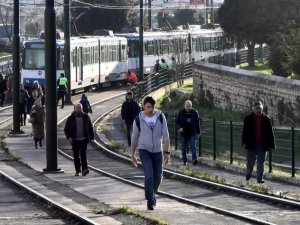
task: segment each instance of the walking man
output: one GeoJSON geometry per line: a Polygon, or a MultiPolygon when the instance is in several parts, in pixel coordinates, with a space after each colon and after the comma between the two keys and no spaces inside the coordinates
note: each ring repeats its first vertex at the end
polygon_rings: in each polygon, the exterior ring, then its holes
{"type": "Polygon", "coordinates": [[[61,109],[62,108],[64,108],[65,95],[67,91],[67,83],[68,81],[63,72],[62,74],[61,72],[60,77],[57,81],[57,86],[58,90],[57,95],[57,106],[60,99],[62,99],[61,109]]]}
{"type": "Polygon", "coordinates": [[[242,135],[242,144],[244,145],[247,152],[247,163],[246,180],[248,181],[250,180],[253,169],[256,160],[257,158],[257,183],[264,183],[263,177],[264,169],[264,164],[266,157],[266,152],[272,150],[270,149],[275,149],[274,135],[273,130],[270,119],[267,115],[263,113],[263,104],[259,101],[254,103],[252,110],[254,111],[251,114],[245,117],[242,135]]]}
{"type": "Polygon", "coordinates": [[[135,155],[137,147],[144,172],[145,176],[145,197],[147,201],[147,210],[153,210],[156,205],[156,200],[155,195],[157,192],[162,180],[163,167],[163,163],[167,164],[170,158],[170,142],[168,128],[166,119],[164,115],[161,111],[155,109],[155,100],[150,96],[144,97],[143,103],[144,111],[141,112],[135,120],[133,124],[133,128],[131,152],[131,160],[133,166],[137,167],[137,159],[135,155]]]}
{"type": "Polygon", "coordinates": [[[89,172],[87,162],[86,149],[87,151],[87,145],[89,141],[94,141],[94,136],[93,127],[90,119],[88,114],[84,113],[81,104],[77,103],[74,111],[67,119],[64,130],[66,137],[67,141],[72,145],[73,154],[75,169],[76,171],[75,176],[79,176],[79,175],[82,170],[82,176],[86,176],[89,172]]]}
{"type": "Polygon", "coordinates": [[[186,100],[184,104],[184,109],[182,109],[179,113],[176,121],[179,128],[180,136],[181,134],[182,148],[182,154],[183,164],[187,166],[187,150],[188,144],[190,144],[192,152],[192,157],[193,165],[195,165],[198,163],[196,151],[196,137],[199,137],[200,133],[199,115],[197,111],[193,108],[192,107],[192,103],[190,100],[186,100]]]}
{"type": "Polygon", "coordinates": [[[133,100],[133,93],[132,91],[128,91],[126,95],[126,100],[122,105],[121,112],[122,120],[125,122],[127,130],[127,135],[128,145],[130,148],[131,144],[131,136],[130,134],[133,122],[135,117],[139,114],[140,110],[140,108],[136,101],[133,100]]]}

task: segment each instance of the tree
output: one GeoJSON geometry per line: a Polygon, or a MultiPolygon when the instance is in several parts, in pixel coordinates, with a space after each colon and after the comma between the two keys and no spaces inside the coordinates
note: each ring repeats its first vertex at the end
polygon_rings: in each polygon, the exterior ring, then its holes
{"type": "Polygon", "coordinates": [[[181,25],[194,24],[200,24],[196,17],[195,18],[196,10],[188,9],[183,9],[181,10],[177,10],[174,14],[174,18],[176,25],[177,26],[181,25]]]}
{"type": "Polygon", "coordinates": [[[259,44],[268,42],[270,36],[278,32],[285,30],[289,21],[286,14],[281,12],[285,10],[284,9],[281,0],[242,0],[244,1],[236,0],[225,0],[218,11],[218,14],[221,27],[223,28],[225,32],[237,38],[245,41],[247,45],[248,49],[248,60],[249,66],[254,66],[254,52],[255,44],[259,44]]]}
{"type": "Polygon", "coordinates": [[[134,17],[132,11],[134,11],[136,16],[138,14],[138,7],[134,8],[133,0],[82,0],[84,1],[76,2],[72,3],[72,6],[77,6],[73,8],[72,15],[75,19],[75,23],[79,33],[84,34],[93,34],[93,31],[101,29],[105,29],[112,30],[115,32],[121,32],[122,28],[137,24],[138,18],[137,16],[134,17]],[[81,6],[82,8],[77,7],[81,6]],[[103,7],[96,7],[101,6],[103,7]]]}
{"type": "MultiPolygon", "coordinates": [[[[0,4],[0,23],[4,24],[3,25],[4,31],[5,31],[5,35],[11,45],[12,42],[13,28],[13,9],[11,5],[7,4],[0,4]]],[[[6,3],[8,2],[3,2],[6,3]]]]}

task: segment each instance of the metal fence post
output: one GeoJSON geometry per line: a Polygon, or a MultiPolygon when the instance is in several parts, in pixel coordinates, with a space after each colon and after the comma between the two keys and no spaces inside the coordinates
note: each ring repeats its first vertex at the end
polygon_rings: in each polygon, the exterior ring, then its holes
{"type": "Polygon", "coordinates": [[[272,150],[270,150],[269,153],[269,173],[272,173],[272,150]]]}
{"type": "Polygon", "coordinates": [[[295,177],[295,134],[294,127],[291,127],[291,146],[292,150],[291,148],[292,152],[291,152],[292,154],[292,177],[295,177]]]}
{"type": "Polygon", "coordinates": [[[213,160],[216,160],[216,147],[217,149],[216,142],[216,121],[217,120],[213,119],[213,160]]]}
{"type": "Polygon", "coordinates": [[[233,162],[233,125],[231,120],[230,122],[230,164],[234,163],[233,162]]]}
{"type": "Polygon", "coordinates": [[[177,127],[176,120],[177,116],[178,115],[174,114],[174,127],[175,141],[175,150],[179,149],[178,148],[178,136],[177,127]]]}

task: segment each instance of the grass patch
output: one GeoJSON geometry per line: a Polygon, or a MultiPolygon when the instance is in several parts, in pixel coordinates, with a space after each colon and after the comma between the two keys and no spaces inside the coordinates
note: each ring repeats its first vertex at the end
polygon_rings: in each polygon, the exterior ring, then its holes
{"type": "MultiPolygon", "coordinates": [[[[245,114],[245,113],[238,112],[220,109],[215,107],[208,106],[205,102],[199,102],[196,98],[194,101],[193,94],[190,99],[193,103],[193,107],[199,112],[201,118],[210,119],[214,118],[219,121],[237,121],[242,122],[244,118],[245,114]]],[[[177,114],[183,107],[184,101],[187,99],[183,96],[180,96],[176,94],[176,92],[171,90],[171,91],[166,93],[161,97],[157,100],[157,107],[165,113],[173,114],[177,114]]],[[[187,84],[188,87],[192,84],[187,84]]]]}
{"type": "Polygon", "coordinates": [[[151,224],[156,225],[167,225],[168,223],[164,220],[160,218],[154,216],[148,217],[138,210],[131,208],[130,208],[126,206],[121,206],[123,207],[120,207],[112,209],[94,209],[94,213],[99,214],[108,215],[106,216],[115,215],[120,215],[118,214],[128,215],[143,219],[150,222],[151,224]]]}
{"type": "Polygon", "coordinates": [[[191,92],[189,93],[193,92],[193,84],[189,83],[191,84],[184,84],[178,88],[186,92],[191,92]]]}
{"type": "Polygon", "coordinates": [[[256,61],[255,64],[256,65],[251,67],[249,66],[244,66],[242,65],[241,69],[243,69],[251,71],[262,74],[267,75],[271,75],[272,73],[272,69],[266,64],[260,63],[256,61]]]}
{"type": "Polygon", "coordinates": [[[268,194],[269,190],[269,189],[268,187],[264,185],[255,184],[251,184],[249,185],[251,189],[255,192],[261,193],[264,194],[268,194]]]}
{"type": "Polygon", "coordinates": [[[185,167],[182,169],[182,173],[185,175],[201,179],[217,183],[222,184],[226,183],[225,182],[225,179],[218,176],[212,176],[209,174],[205,172],[199,171],[194,171],[190,168],[189,167],[185,167]]]}

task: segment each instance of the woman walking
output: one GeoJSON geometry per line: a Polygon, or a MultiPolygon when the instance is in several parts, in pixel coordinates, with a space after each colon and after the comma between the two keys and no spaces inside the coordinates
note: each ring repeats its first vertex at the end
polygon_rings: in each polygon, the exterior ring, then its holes
{"type": "Polygon", "coordinates": [[[31,109],[30,114],[30,121],[32,124],[33,134],[33,138],[35,143],[35,147],[37,150],[38,146],[38,142],[39,144],[39,146],[42,147],[42,142],[44,138],[45,135],[44,130],[45,112],[45,111],[40,98],[37,98],[34,103],[34,104],[31,109]]]}

